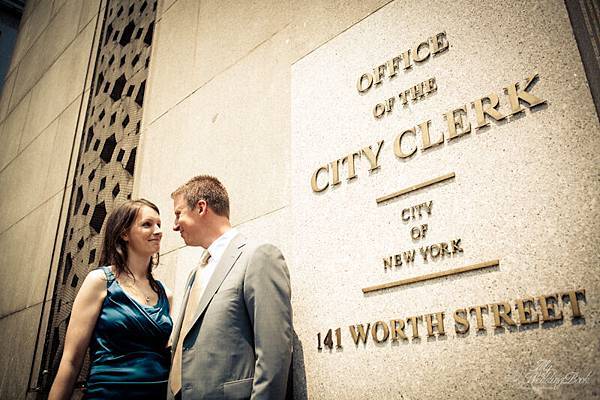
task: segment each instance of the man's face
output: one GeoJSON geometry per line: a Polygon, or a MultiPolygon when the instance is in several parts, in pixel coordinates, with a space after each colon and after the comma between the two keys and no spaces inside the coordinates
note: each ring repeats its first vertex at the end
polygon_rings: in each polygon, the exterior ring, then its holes
{"type": "Polygon", "coordinates": [[[202,216],[197,207],[190,209],[183,194],[180,194],[174,197],[174,207],[175,219],[173,229],[174,231],[178,231],[188,247],[189,246],[200,246],[203,238],[203,229],[202,216]]]}

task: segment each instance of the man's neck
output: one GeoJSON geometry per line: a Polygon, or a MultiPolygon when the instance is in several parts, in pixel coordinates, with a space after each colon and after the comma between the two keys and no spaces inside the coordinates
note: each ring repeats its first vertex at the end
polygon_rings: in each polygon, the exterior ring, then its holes
{"type": "Polygon", "coordinates": [[[225,233],[230,230],[232,229],[232,227],[228,219],[224,218],[220,223],[216,225],[209,236],[207,241],[205,242],[206,246],[202,246],[206,249],[220,237],[225,233]]]}

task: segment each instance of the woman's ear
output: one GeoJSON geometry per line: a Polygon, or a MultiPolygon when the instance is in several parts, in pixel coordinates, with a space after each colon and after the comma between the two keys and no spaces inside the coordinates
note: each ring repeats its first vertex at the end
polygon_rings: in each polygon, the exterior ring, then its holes
{"type": "Polygon", "coordinates": [[[122,234],[121,237],[125,242],[128,242],[128,233],[126,232],[122,234]]]}

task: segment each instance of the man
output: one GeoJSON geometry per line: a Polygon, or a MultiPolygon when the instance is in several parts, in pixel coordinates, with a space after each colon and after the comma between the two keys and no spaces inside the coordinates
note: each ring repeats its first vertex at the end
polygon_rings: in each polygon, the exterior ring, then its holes
{"type": "Polygon", "coordinates": [[[292,350],[292,318],[289,275],[282,253],[274,245],[252,243],[230,226],[229,218],[229,201],[225,187],[214,177],[204,175],[193,178],[173,193],[175,220],[173,229],[179,232],[187,246],[200,246],[206,249],[199,266],[192,272],[186,285],[181,312],[173,332],[173,365],[169,381],[170,391],[169,398],[194,399],[281,399],[285,397],[292,350]]]}

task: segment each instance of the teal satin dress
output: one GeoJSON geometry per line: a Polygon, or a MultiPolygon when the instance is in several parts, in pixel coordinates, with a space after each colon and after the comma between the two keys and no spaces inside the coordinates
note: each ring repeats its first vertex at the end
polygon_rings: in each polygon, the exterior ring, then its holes
{"type": "Polygon", "coordinates": [[[107,277],[107,293],[90,342],[90,354],[91,364],[85,395],[85,399],[104,399],[123,398],[127,400],[165,398],[171,359],[170,352],[166,347],[173,326],[169,311],[169,303],[163,286],[159,283],[160,290],[158,302],[153,306],[142,305],[126,293],[115,279],[110,267],[102,267],[107,277]]]}

